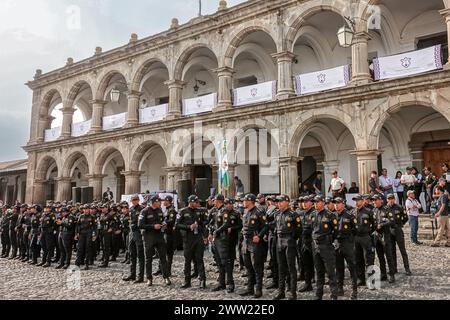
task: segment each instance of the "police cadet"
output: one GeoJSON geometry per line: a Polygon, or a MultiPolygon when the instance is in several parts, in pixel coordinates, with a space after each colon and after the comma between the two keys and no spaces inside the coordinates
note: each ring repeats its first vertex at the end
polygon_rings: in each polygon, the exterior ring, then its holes
{"type": "Polygon", "coordinates": [[[143,237],[144,243],[145,261],[147,281],[147,286],[153,286],[152,269],[153,256],[155,249],[158,254],[160,261],[161,269],[164,281],[167,286],[171,285],[171,280],[170,282],[167,261],[167,251],[163,233],[162,231],[165,227],[164,220],[164,215],[160,207],[161,205],[161,199],[157,196],[153,196],[150,200],[150,205],[141,211],[138,222],[138,226],[141,231],[143,237]]]}
{"type": "Polygon", "coordinates": [[[19,214],[20,206],[17,206],[17,205],[12,207],[12,213],[10,217],[9,230],[9,235],[11,247],[11,256],[8,258],[11,260],[16,258],[17,257],[18,247],[16,228],[19,214]]]}
{"type": "Polygon", "coordinates": [[[95,218],[90,212],[90,206],[85,204],[82,208],[82,212],[79,217],[77,222],[75,231],[76,235],[74,238],[78,240],[77,249],[77,256],[75,264],[79,267],[83,264],[85,264],[84,270],[89,270],[89,265],[91,260],[92,252],[93,248],[92,247],[93,241],[95,241],[97,236],[97,231],[95,225],[95,218]]]}
{"type": "Polygon", "coordinates": [[[263,239],[268,230],[267,219],[265,213],[257,209],[255,205],[256,199],[255,195],[251,194],[247,194],[244,198],[244,206],[245,210],[243,218],[243,227],[242,231],[244,236],[242,246],[242,252],[245,266],[247,270],[248,277],[247,290],[241,293],[241,296],[245,296],[254,295],[255,298],[260,298],[262,295],[262,290],[264,270],[265,248],[263,244],[263,239]]]}
{"type": "Polygon", "coordinates": [[[390,218],[393,218],[393,222],[390,227],[391,229],[392,254],[394,265],[395,273],[397,273],[397,264],[396,245],[398,245],[402,258],[406,275],[410,276],[412,274],[410,270],[409,261],[408,256],[406,250],[403,229],[403,227],[409,219],[403,208],[395,203],[395,196],[392,194],[388,194],[387,198],[387,202],[386,211],[390,218]]]}
{"type": "MultiPolygon", "coordinates": [[[[263,212],[266,217],[267,206],[265,196],[262,194],[258,194],[257,196],[256,207],[257,207],[259,211],[263,212]]],[[[266,261],[267,259],[268,254],[269,250],[268,238],[266,234],[265,237],[261,240],[263,240],[261,243],[263,247],[264,254],[263,259],[263,261],[266,261]]]]}
{"type": "MultiPolygon", "coordinates": [[[[103,208],[101,215],[97,223],[101,224],[99,229],[102,233],[103,254],[102,261],[98,268],[107,268],[109,265],[110,258],[112,254],[113,239],[113,235],[115,231],[119,228],[119,224],[118,220],[113,218],[113,211],[109,212],[103,208]]],[[[113,208],[110,209],[113,210],[113,208]]]]}
{"type": "Polygon", "coordinates": [[[16,232],[17,241],[18,245],[18,254],[16,258],[20,260],[23,260],[25,256],[26,252],[26,250],[24,238],[25,227],[24,223],[26,216],[26,211],[28,210],[28,206],[26,204],[22,204],[20,207],[17,221],[15,230],[16,232]]]}
{"type": "MultiPolygon", "coordinates": [[[[239,270],[243,271],[244,269],[245,271],[245,266],[242,253],[243,234],[241,230],[238,236],[238,244],[239,264],[239,270]]],[[[241,197],[237,196],[235,198],[235,204],[234,206],[236,211],[240,214],[241,220],[242,222],[243,218],[244,212],[245,209],[242,202],[241,197]]],[[[247,274],[245,273],[241,275],[243,276],[247,276],[247,274]]]]}
{"type": "Polygon", "coordinates": [[[277,257],[276,244],[277,235],[275,229],[276,225],[275,220],[278,213],[278,207],[274,196],[268,196],[266,199],[267,206],[268,205],[266,214],[267,216],[268,228],[269,232],[268,241],[270,257],[269,266],[271,270],[271,274],[266,277],[268,278],[272,278],[272,283],[266,289],[274,289],[278,288],[278,275],[279,277],[277,257]]]}
{"type": "Polygon", "coordinates": [[[167,256],[168,270],[169,278],[172,274],[172,269],[173,257],[176,250],[176,239],[174,234],[174,230],[177,214],[177,213],[173,204],[173,196],[167,195],[163,200],[163,204],[165,208],[164,220],[166,225],[164,232],[164,238],[166,243],[167,251],[167,256]]]}
{"type": "Polygon", "coordinates": [[[41,263],[37,264],[37,266],[50,267],[51,263],[51,254],[53,251],[56,244],[55,243],[54,235],[56,227],[56,215],[52,211],[52,206],[48,204],[44,207],[44,212],[41,218],[40,229],[40,240],[43,252],[42,259],[41,263]]]}
{"type": "Polygon", "coordinates": [[[23,215],[21,223],[22,223],[23,229],[24,230],[23,235],[23,244],[24,246],[22,256],[22,262],[26,262],[30,260],[31,256],[30,245],[31,221],[31,212],[30,214],[31,208],[27,207],[27,208],[23,215]]]}
{"type": "Polygon", "coordinates": [[[125,254],[124,260],[120,262],[128,264],[130,263],[129,242],[130,226],[129,228],[130,221],[129,206],[127,202],[123,201],[120,205],[121,214],[120,217],[120,227],[121,231],[122,243],[124,248],[125,254]]]}
{"type": "Polygon", "coordinates": [[[56,222],[60,227],[60,233],[58,239],[60,250],[60,262],[56,269],[65,269],[69,268],[71,261],[72,256],[73,240],[75,236],[76,218],[71,212],[71,207],[64,207],[61,211],[61,218],[56,222]]]}
{"type": "Polygon", "coordinates": [[[42,208],[38,205],[32,205],[30,212],[31,217],[30,220],[30,247],[31,259],[30,264],[35,265],[37,264],[37,260],[41,249],[40,246],[39,236],[40,232],[40,221],[42,208]]]}
{"type": "Polygon", "coordinates": [[[140,196],[136,195],[131,198],[130,218],[129,247],[128,249],[130,254],[130,274],[122,279],[125,281],[134,281],[134,283],[142,283],[144,279],[145,257],[142,236],[138,225],[140,212],[144,209],[139,203],[139,197],[140,196]],[[139,260],[139,271],[137,275],[137,264],[139,260]]]}
{"type": "Polygon", "coordinates": [[[11,244],[9,232],[9,229],[11,217],[13,213],[9,206],[5,205],[3,208],[3,213],[0,226],[1,230],[1,234],[2,252],[1,258],[8,258],[11,250],[11,244]]]}
{"type": "Polygon", "coordinates": [[[300,199],[301,209],[299,212],[302,224],[302,230],[301,237],[298,242],[298,249],[300,256],[300,260],[304,269],[305,282],[304,286],[299,289],[299,292],[308,292],[313,290],[312,283],[314,276],[314,262],[313,258],[312,235],[313,228],[312,226],[314,219],[314,209],[313,202],[314,196],[306,196],[301,198],[300,199]]]}
{"type": "Polygon", "coordinates": [[[224,199],[223,203],[224,205],[213,217],[210,223],[209,230],[209,241],[214,242],[216,248],[219,273],[218,286],[213,289],[213,291],[219,291],[227,288],[227,292],[230,293],[234,292],[235,286],[233,276],[233,270],[236,248],[238,237],[238,233],[242,227],[242,225],[239,213],[233,209],[234,200],[228,199],[224,199]]]}
{"type": "Polygon", "coordinates": [[[335,211],[335,204],[333,202],[333,198],[328,196],[326,198],[325,196],[325,201],[326,209],[331,212],[334,213],[335,211]]]}
{"type": "Polygon", "coordinates": [[[277,241],[276,245],[278,266],[279,270],[279,283],[278,294],[274,298],[274,300],[285,299],[286,278],[290,280],[290,293],[289,300],[296,300],[297,296],[297,271],[296,267],[297,241],[301,233],[302,228],[301,221],[301,217],[296,212],[292,211],[289,204],[291,199],[286,195],[277,196],[278,206],[278,213],[275,219],[275,231],[277,235],[277,241]]]}
{"type": "Polygon", "coordinates": [[[373,213],[376,225],[376,231],[373,232],[373,236],[380,267],[381,275],[381,280],[384,281],[388,280],[386,266],[386,259],[388,264],[389,270],[389,283],[395,283],[395,268],[393,260],[392,251],[392,243],[390,237],[390,226],[394,221],[393,217],[389,215],[386,211],[386,209],[383,205],[383,198],[379,195],[374,195],[373,198],[374,204],[374,208],[373,213]]]}
{"type": "MultiPolygon", "coordinates": [[[[214,224],[215,218],[218,214],[223,208],[224,196],[221,194],[219,194],[214,197],[213,207],[209,210],[208,217],[208,229],[210,229],[210,234],[212,234],[211,229],[212,225],[214,224]]],[[[216,244],[214,241],[210,241],[211,247],[211,251],[213,255],[214,260],[217,265],[219,265],[219,256],[217,251],[216,244]]],[[[220,265],[219,268],[220,270],[220,265]]]]}
{"type": "Polygon", "coordinates": [[[336,269],[338,292],[338,296],[343,296],[344,292],[343,285],[344,285],[345,263],[346,262],[352,281],[352,290],[351,299],[353,300],[357,299],[357,275],[354,248],[355,243],[354,238],[356,231],[355,216],[346,209],[345,202],[342,198],[338,197],[333,200],[335,207],[335,212],[338,222],[336,229],[336,239],[334,243],[336,252],[336,269]]]}
{"type": "MultiPolygon", "coordinates": [[[[52,262],[59,262],[61,257],[61,253],[59,243],[60,226],[59,225],[55,223],[54,232],[54,239],[55,247],[54,252],[55,250],[55,256],[53,257],[53,250],[51,253],[52,258],[52,262]]],[[[62,217],[62,211],[63,205],[59,203],[55,206],[55,212],[56,221],[61,219],[62,217]]]]}
{"type": "Polygon", "coordinates": [[[111,261],[116,261],[118,256],[120,252],[121,238],[120,217],[119,214],[120,207],[116,205],[112,205],[114,206],[111,206],[111,213],[112,225],[110,226],[112,230],[112,234],[111,251],[112,254],[111,261]]]}
{"type": "Polygon", "coordinates": [[[335,274],[336,264],[336,256],[333,244],[335,237],[335,230],[337,226],[337,220],[333,213],[329,212],[325,207],[325,200],[323,196],[317,196],[313,199],[315,203],[314,220],[312,224],[313,229],[312,233],[313,245],[314,263],[316,271],[316,277],[317,281],[316,286],[316,299],[321,300],[323,296],[323,289],[325,282],[325,272],[327,273],[329,281],[329,285],[331,293],[331,299],[336,300],[337,296],[336,273],[335,274]]]}
{"type": "Polygon", "coordinates": [[[351,200],[355,201],[355,208],[352,213],[356,219],[356,227],[357,229],[355,239],[355,252],[358,281],[358,285],[361,286],[365,285],[366,275],[366,268],[374,265],[375,254],[375,250],[371,236],[371,235],[374,230],[374,221],[372,212],[364,205],[364,197],[361,195],[357,195],[351,200]]]}
{"type": "Polygon", "coordinates": [[[200,288],[205,289],[206,287],[206,276],[203,258],[205,246],[207,242],[207,230],[205,226],[207,221],[207,212],[198,211],[199,203],[198,196],[192,195],[188,199],[188,207],[181,210],[177,216],[175,228],[180,231],[183,239],[183,245],[185,262],[184,267],[185,282],[181,288],[185,289],[191,287],[191,262],[194,261],[197,266],[200,279],[200,288]]]}
{"type": "Polygon", "coordinates": [[[92,217],[93,217],[94,221],[94,227],[96,230],[96,237],[92,239],[91,247],[90,251],[92,252],[90,254],[89,265],[93,265],[94,264],[94,260],[96,260],[97,256],[100,252],[100,241],[98,237],[98,233],[96,228],[95,227],[98,220],[100,216],[100,213],[97,206],[93,203],[89,205],[89,212],[92,217]]]}

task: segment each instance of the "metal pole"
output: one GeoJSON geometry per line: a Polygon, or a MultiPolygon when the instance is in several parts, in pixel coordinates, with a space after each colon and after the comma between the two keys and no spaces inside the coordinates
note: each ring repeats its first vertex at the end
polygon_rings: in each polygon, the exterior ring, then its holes
{"type": "Polygon", "coordinates": [[[202,0],[199,0],[199,11],[198,15],[201,16],[202,16],[202,0]]]}

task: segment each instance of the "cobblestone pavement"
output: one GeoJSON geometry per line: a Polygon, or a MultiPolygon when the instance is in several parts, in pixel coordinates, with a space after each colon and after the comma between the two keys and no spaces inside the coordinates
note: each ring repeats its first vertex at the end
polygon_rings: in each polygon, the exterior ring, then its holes
{"type": "MultiPolygon", "coordinates": [[[[228,294],[224,292],[211,292],[211,288],[216,285],[216,268],[211,265],[212,259],[208,253],[205,263],[208,275],[208,290],[202,290],[198,288],[198,280],[193,280],[193,288],[186,290],[179,289],[183,281],[182,273],[183,261],[182,253],[178,252],[174,259],[173,284],[169,287],[164,286],[160,277],[155,277],[154,286],[150,288],[143,284],[136,285],[123,282],[121,278],[128,271],[128,266],[120,263],[112,263],[110,268],[105,270],[94,267],[88,271],[81,271],[79,286],[76,280],[78,275],[63,270],[47,269],[31,266],[22,262],[0,259],[0,299],[4,300],[19,299],[55,300],[64,299],[94,300],[151,299],[161,300],[168,299],[194,299],[243,300],[238,294],[228,294]]],[[[395,300],[428,299],[450,300],[450,248],[441,247],[432,249],[428,244],[421,246],[408,246],[408,250],[413,276],[407,277],[404,273],[399,253],[399,273],[396,277],[396,283],[392,285],[382,281],[382,289],[376,290],[360,289],[359,299],[395,300]]],[[[241,273],[237,271],[236,278],[237,292],[243,290],[245,278],[241,278],[241,273]]],[[[264,299],[270,299],[277,293],[273,290],[264,290],[264,299]]],[[[299,294],[298,299],[313,299],[313,293],[299,294]]],[[[350,288],[347,282],[346,289],[346,295],[343,299],[348,299],[350,288]]],[[[327,299],[329,293],[326,287],[325,294],[327,299]]]]}

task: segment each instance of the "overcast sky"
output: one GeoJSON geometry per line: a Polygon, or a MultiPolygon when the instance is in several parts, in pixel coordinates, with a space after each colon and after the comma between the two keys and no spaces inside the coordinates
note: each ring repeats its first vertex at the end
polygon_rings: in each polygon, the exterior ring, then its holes
{"type": "MultiPolygon", "coordinates": [[[[64,66],[68,56],[78,61],[93,55],[96,46],[101,46],[104,51],[126,44],[133,31],[141,38],[169,29],[171,19],[176,16],[182,24],[198,14],[198,0],[136,0],[132,1],[108,0],[0,0],[0,147],[0,161],[12,160],[26,158],[26,153],[20,148],[28,143],[32,93],[24,84],[33,78],[36,69],[41,69],[45,72],[64,66]],[[79,11],[80,20],[74,19],[79,11]]],[[[219,0],[203,0],[203,14],[215,13],[219,0]]],[[[230,7],[246,0],[227,0],[230,7]]]]}

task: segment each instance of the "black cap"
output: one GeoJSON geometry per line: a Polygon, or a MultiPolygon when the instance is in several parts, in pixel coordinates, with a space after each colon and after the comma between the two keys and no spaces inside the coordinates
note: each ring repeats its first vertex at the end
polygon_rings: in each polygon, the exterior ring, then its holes
{"type": "Polygon", "coordinates": [[[333,198],[328,196],[326,197],[325,197],[324,201],[326,204],[331,203],[333,199],[331,199],[333,198]]]}
{"type": "Polygon", "coordinates": [[[257,199],[265,198],[263,194],[258,194],[257,197],[257,199]]]}
{"type": "Polygon", "coordinates": [[[376,194],[374,195],[373,195],[371,199],[374,200],[383,200],[383,199],[380,195],[376,194]]]}
{"type": "Polygon", "coordinates": [[[363,200],[371,200],[372,198],[373,197],[369,194],[365,194],[363,195],[362,196],[363,200]]]}
{"type": "Polygon", "coordinates": [[[267,202],[268,201],[275,201],[275,198],[277,198],[271,195],[269,195],[265,198],[267,202]]]}
{"type": "Polygon", "coordinates": [[[332,202],[335,203],[343,203],[345,202],[343,198],[339,197],[337,197],[333,199],[332,202]]]}
{"type": "Polygon", "coordinates": [[[61,212],[69,212],[70,211],[68,207],[62,207],[61,212]]]}
{"type": "Polygon", "coordinates": [[[316,196],[313,201],[314,202],[323,202],[325,201],[324,197],[319,195],[320,196],[316,196]]]}
{"type": "Polygon", "coordinates": [[[304,202],[304,199],[305,197],[302,196],[298,198],[298,202],[301,202],[299,203],[304,202]]]}
{"type": "Polygon", "coordinates": [[[224,203],[225,205],[230,204],[234,204],[235,202],[235,200],[230,198],[226,198],[224,201],[224,203]]]}
{"type": "Polygon", "coordinates": [[[211,195],[211,197],[210,195],[207,199],[207,201],[211,201],[215,200],[215,197],[211,195]]]}
{"type": "Polygon", "coordinates": [[[314,202],[314,199],[315,197],[311,195],[309,196],[304,196],[303,198],[303,202],[314,202]]]}
{"type": "Polygon", "coordinates": [[[290,197],[287,195],[281,195],[277,197],[277,201],[280,202],[285,201],[290,202],[290,197]]]}
{"type": "Polygon", "coordinates": [[[387,197],[387,199],[395,199],[395,198],[394,194],[388,194],[387,197]]]}
{"type": "Polygon", "coordinates": [[[189,204],[190,203],[194,203],[199,202],[199,198],[195,195],[191,195],[188,199],[189,204]]]}
{"type": "Polygon", "coordinates": [[[161,202],[161,200],[158,195],[154,195],[156,196],[153,196],[150,198],[150,202],[161,202]]]}
{"type": "Polygon", "coordinates": [[[165,196],[163,200],[166,201],[173,202],[173,197],[169,195],[168,195],[166,196],[165,196]]]}
{"type": "Polygon", "coordinates": [[[215,200],[224,201],[225,199],[225,197],[221,194],[219,194],[215,196],[215,200]]]}
{"type": "Polygon", "coordinates": [[[253,194],[249,194],[245,195],[245,196],[243,200],[245,201],[249,201],[256,202],[256,196],[253,194]]]}
{"type": "Polygon", "coordinates": [[[131,201],[136,200],[140,200],[139,195],[135,194],[137,195],[135,195],[131,197],[131,201]]]}
{"type": "Polygon", "coordinates": [[[356,195],[351,199],[354,201],[364,200],[364,197],[363,196],[359,194],[360,195],[356,195]]]}

